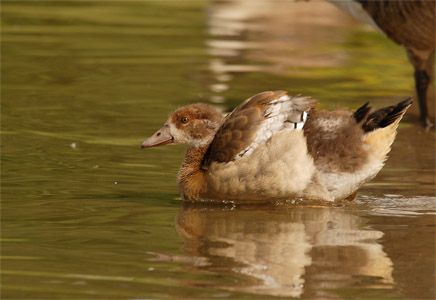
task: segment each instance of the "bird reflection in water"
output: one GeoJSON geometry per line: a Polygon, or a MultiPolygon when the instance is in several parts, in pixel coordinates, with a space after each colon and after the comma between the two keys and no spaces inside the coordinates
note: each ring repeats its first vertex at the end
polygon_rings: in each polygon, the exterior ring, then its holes
{"type": "Polygon", "coordinates": [[[191,261],[198,270],[206,269],[213,272],[239,276],[244,279],[244,284],[220,286],[218,288],[234,291],[276,296],[305,297],[321,296],[327,292],[323,289],[335,289],[356,284],[363,285],[368,284],[373,288],[391,288],[393,283],[392,272],[392,263],[377,240],[383,236],[383,232],[365,228],[365,220],[350,210],[334,207],[284,207],[278,206],[256,207],[252,206],[232,207],[212,206],[205,204],[183,204],[176,218],[176,227],[184,242],[183,253],[188,257],[196,257],[191,261]],[[308,295],[304,290],[308,285],[314,294],[308,295]]]}

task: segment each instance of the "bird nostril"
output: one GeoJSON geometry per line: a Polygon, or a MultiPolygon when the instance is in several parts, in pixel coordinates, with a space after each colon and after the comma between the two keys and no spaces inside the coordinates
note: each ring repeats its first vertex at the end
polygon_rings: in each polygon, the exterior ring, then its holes
{"type": "Polygon", "coordinates": [[[157,136],[160,136],[161,134],[161,132],[159,132],[158,131],[157,136]]]}

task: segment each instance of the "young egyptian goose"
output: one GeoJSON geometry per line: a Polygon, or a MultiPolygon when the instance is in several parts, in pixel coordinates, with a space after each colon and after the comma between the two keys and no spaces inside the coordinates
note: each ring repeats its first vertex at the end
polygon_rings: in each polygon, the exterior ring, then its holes
{"type": "Polygon", "coordinates": [[[412,104],[412,99],[408,99],[398,104],[374,111],[366,104],[353,113],[343,110],[328,111],[313,109],[318,102],[308,97],[290,96],[284,91],[271,91],[258,94],[246,100],[223,119],[213,107],[205,104],[193,104],[182,107],[171,114],[164,126],[142,144],[143,149],[172,143],[188,145],[188,149],[178,175],[179,188],[182,199],[192,201],[268,202],[295,198],[316,199],[331,201],[353,198],[360,187],[375,176],[383,166],[395,137],[398,124],[407,109],[412,104]]]}

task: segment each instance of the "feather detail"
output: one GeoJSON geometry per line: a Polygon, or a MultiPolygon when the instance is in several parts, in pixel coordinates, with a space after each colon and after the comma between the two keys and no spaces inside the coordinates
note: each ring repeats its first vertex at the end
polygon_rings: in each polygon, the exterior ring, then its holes
{"type": "Polygon", "coordinates": [[[255,151],[258,146],[263,144],[270,140],[272,136],[283,130],[301,130],[306,122],[309,112],[318,102],[309,97],[295,96],[289,96],[285,91],[272,91],[258,94],[246,100],[226,117],[221,127],[216,134],[205,155],[202,165],[202,169],[207,169],[212,162],[216,162],[220,163],[232,161],[244,156],[249,155],[255,151]]]}

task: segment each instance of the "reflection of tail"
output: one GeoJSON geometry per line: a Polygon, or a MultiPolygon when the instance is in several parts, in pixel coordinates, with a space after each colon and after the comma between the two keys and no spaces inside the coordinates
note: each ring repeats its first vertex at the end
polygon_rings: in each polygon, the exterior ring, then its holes
{"type": "Polygon", "coordinates": [[[358,109],[353,115],[357,122],[362,124],[362,129],[366,132],[365,143],[369,145],[373,151],[370,151],[380,159],[384,160],[389,152],[396,135],[396,130],[401,119],[406,111],[412,103],[412,98],[409,98],[395,105],[384,108],[371,112],[371,109],[367,103],[358,109]]]}

